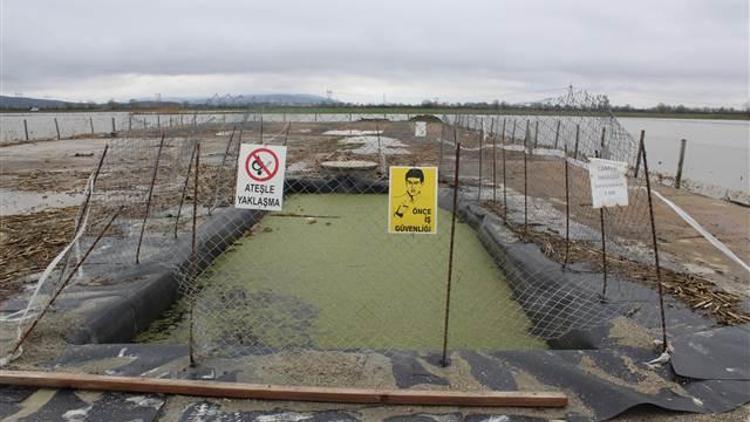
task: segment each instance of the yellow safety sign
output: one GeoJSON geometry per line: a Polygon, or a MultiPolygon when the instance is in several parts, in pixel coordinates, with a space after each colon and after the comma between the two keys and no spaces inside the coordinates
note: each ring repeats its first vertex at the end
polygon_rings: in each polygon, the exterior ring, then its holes
{"type": "Polygon", "coordinates": [[[437,234],[437,223],[438,171],[437,167],[410,167],[394,166],[389,168],[389,194],[388,233],[437,234]]]}

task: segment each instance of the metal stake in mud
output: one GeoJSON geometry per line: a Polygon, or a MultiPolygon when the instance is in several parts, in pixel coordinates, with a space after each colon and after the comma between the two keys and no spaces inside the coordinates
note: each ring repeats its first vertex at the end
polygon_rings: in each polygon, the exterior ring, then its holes
{"type": "Polygon", "coordinates": [[[527,169],[527,155],[527,151],[529,136],[529,129],[530,123],[527,119],[526,129],[524,139],[523,150],[523,154],[524,192],[524,230],[527,230],[528,226],[528,184],[527,179],[528,174],[527,169]]]}
{"type": "Polygon", "coordinates": [[[633,177],[636,178],[638,177],[641,160],[642,149],[644,142],[645,131],[643,129],[641,132],[641,137],[639,142],[636,160],[635,164],[633,177]]]}
{"type": "Polygon", "coordinates": [[[565,209],[566,213],[565,236],[565,248],[563,264],[563,270],[567,266],[569,254],[570,234],[570,204],[569,193],[569,174],[568,153],[567,142],[564,147],[564,171],[565,193],[565,209]]]}
{"type": "Polygon", "coordinates": [[[151,203],[153,192],[154,187],[157,176],[159,163],[161,155],[163,148],[165,137],[164,132],[162,134],[155,161],[154,168],[150,185],[147,198],[145,213],[141,229],[137,246],[136,255],[136,264],[140,263],[139,259],[141,247],[146,225],[150,210],[151,203]]]}
{"type": "MultiPolygon", "coordinates": [[[[92,178],[91,183],[86,192],[86,196],[83,203],[80,208],[75,220],[73,235],[75,237],[79,230],[84,217],[89,207],[91,196],[105,159],[107,154],[109,145],[106,144],[92,178]]],[[[66,258],[62,269],[59,280],[62,280],[63,277],[68,265],[68,261],[66,258]]]]}
{"type": "Polygon", "coordinates": [[[478,170],[479,174],[478,183],[478,195],[477,200],[481,202],[482,195],[483,173],[483,161],[484,156],[483,151],[483,142],[485,133],[484,132],[484,118],[482,118],[482,123],[477,125],[480,126],[479,139],[479,163],[478,170]]]}
{"type": "Polygon", "coordinates": [[[450,302],[452,279],[454,242],[457,210],[457,198],[459,186],[460,152],[460,142],[456,142],[456,149],[454,175],[453,198],[452,218],[449,249],[448,266],[444,322],[442,357],[442,367],[448,366],[447,353],[448,331],[449,327],[450,302]]]}
{"type": "MultiPolygon", "coordinates": [[[[224,168],[226,160],[231,148],[236,129],[236,126],[234,126],[231,133],[224,152],[219,169],[221,172],[224,168]]],[[[218,207],[218,195],[220,184],[222,181],[220,177],[217,177],[215,182],[214,193],[214,197],[212,202],[212,206],[208,207],[208,215],[211,215],[214,208],[218,207]]],[[[191,160],[192,162],[192,155],[191,160]]]]}
{"type": "Polygon", "coordinates": [[[288,122],[286,126],[285,137],[284,136],[283,146],[287,146],[288,142],[288,137],[290,130],[291,126],[291,122],[288,122]]]}
{"type": "MultiPolygon", "coordinates": [[[[497,156],[496,151],[497,153],[497,138],[496,133],[493,138],[493,159],[492,161],[493,165],[492,169],[493,177],[493,203],[496,204],[497,202],[497,156]]],[[[504,135],[505,123],[505,117],[503,120],[503,133],[504,135]]]]}
{"type": "Polygon", "coordinates": [[[442,168],[444,155],[444,149],[445,127],[445,118],[441,126],[441,133],[439,147],[439,156],[438,169],[442,168]]]}
{"type": "Polygon", "coordinates": [[[263,144],[263,138],[264,126],[263,113],[261,113],[260,116],[260,144],[263,144]]]}
{"type": "MultiPolygon", "coordinates": [[[[198,274],[196,231],[197,219],[199,174],[200,146],[198,142],[195,147],[195,164],[194,181],[193,204],[192,227],[190,270],[190,279],[194,281],[198,274]]],[[[190,301],[189,320],[189,359],[191,368],[195,366],[194,351],[193,345],[194,339],[193,333],[194,319],[193,320],[194,299],[190,301]]]]}
{"type": "MultiPolygon", "coordinates": [[[[507,189],[506,172],[507,174],[506,145],[505,132],[503,132],[502,162],[503,164],[503,204],[504,220],[507,225],[508,222],[508,215],[507,189]]],[[[514,118],[513,123],[511,140],[511,144],[514,140],[515,133],[516,127],[516,121],[514,118]]]]}
{"type": "Polygon", "coordinates": [[[186,173],[182,190],[180,202],[177,213],[176,218],[174,230],[174,237],[177,238],[178,233],[178,229],[181,212],[184,202],[186,195],[187,189],[189,182],[189,176],[190,176],[196,151],[196,145],[194,145],[192,149],[191,156],[189,161],[189,165],[186,173]]]}
{"type": "MultiPolygon", "coordinates": [[[[600,212],[600,225],[601,235],[602,257],[603,278],[602,301],[604,301],[606,297],[607,284],[608,278],[607,258],[606,247],[606,241],[605,218],[605,207],[602,206],[599,210],[600,212]]],[[[598,159],[599,153],[596,151],[595,155],[598,159]]],[[[604,138],[604,131],[602,136],[604,138]]]]}
{"type": "Polygon", "coordinates": [[[659,255],[654,215],[649,173],[644,139],[645,137],[645,131],[641,130],[640,145],[639,147],[643,161],[643,167],[646,184],[651,230],[657,280],[659,299],[662,334],[662,352],[666,352],[668,348],[663,293],[663,287],[661,279],[661,275],[659,255]]]}

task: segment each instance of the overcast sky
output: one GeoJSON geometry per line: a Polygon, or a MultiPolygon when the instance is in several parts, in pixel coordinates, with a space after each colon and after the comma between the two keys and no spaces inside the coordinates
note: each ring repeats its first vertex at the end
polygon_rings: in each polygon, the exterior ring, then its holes
{"type": "Polygon", "coordinates": [[[301,93],[324,95],[329,89],[338,100],[363,102],[413,102],[436,97],[443,101],[531,101],[560,94],[569,85],[608,95],[613,103],[650,106],[660,102],[701,106],[731,105],[739,108],[748,101],[749,33],[748,0],[508,1],[311,0],[223,1],[152,1],[0,0],[0,90],[1,94],[103,101],[147,97],[210,96],[214,94],[301,93]]]}

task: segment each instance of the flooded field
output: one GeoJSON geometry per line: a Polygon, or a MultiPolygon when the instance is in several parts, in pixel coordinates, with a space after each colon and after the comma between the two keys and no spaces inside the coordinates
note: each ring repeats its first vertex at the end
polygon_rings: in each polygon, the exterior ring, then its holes
{"type": "Polygon", "coordinates": [[[641,130],[646,130],[646,141],[650,167],[656,172],[671,176],[675,175],[678,163],[680,144],[680,139],[687,139],[687,146],[682,176],[695,186],[687,186],[692,190],[715,197],[723,197],[726,191],[743,193],[750,196],[750,182],[748,178],[750,171],[750,121],[636,118],[619,118],[621,124],[637,139],[641,130]]]}
{"type": "MultiPolygon", "coordinates": [[[[223,344],[222,335],[236,334],[238,320],[245,326],[245,346],[277,350],[292,347],[311,347],[315,349],[439,350],[442,342],[450,213],[440,211],[437,235],[390,235],[386,234],[387,196],[371,194],[307,194],[291,196],[285,204],[285,214],[267,215],[253,232],[216,260],[202,284],[204,289],[198,296],[196,308],[203,306],[200,333],[207,332],[216,337],[197,341],[223,344]],[[205,308],[217,307],[213,315],[205,315],[205,308]],[[289,214],[319,216],[314,218],[293,217],[289,214]],[[243,300],[242,304],[228,302],[243,300]]],[[[457,255],[451,303],[450,347],[454,349],[495,350],[545,348],[544,342],[528,334],[530,324],[520,307],[513,299],[503,276],[470,227],[463,223],[457,225],[456,236],[457,255]]],[[[186,338],[186,325],[184,321],[172,326],[171,332],[164,332],[164,324],[157,323],[141,337],[142,341],[180,342],[186,338]]]]}
{"type": "MultiPolygon", "coordinates": [[[[688,145],[683,172],[686,187],[690,190],[717,198],[731,197],[735,199],[750,198],[750,186],[747,176],[750,171],[750,121],[693,119],[631,118],[619,118],[620,123],[637,140],[642,129],[646,130],[648,151],[653,172],[669,177],[676,175],[680,138],[688,139],[688,145]]],[[[113,126],[116,131],[138,130],[160,128],[175,128],[207,123],[223,125],[259,121],[259,114],[229,113],[214,113],[132,114],[125,112],[98,112],[94,113],[72,112],[68,113],[0,113],[0,144],[25,140],[24,119],[30,140],[55,139],[59,128],[61,138],[112,132],[113,126]]],[[[346,122],[363,118],[384,117],[393,121],[403,121],[409,119],[407,114],[313,113],[263,114],[264,122],[346,122]]],[[[507,118],[525,119],[531,116],[511,115],[507,118]]]]}

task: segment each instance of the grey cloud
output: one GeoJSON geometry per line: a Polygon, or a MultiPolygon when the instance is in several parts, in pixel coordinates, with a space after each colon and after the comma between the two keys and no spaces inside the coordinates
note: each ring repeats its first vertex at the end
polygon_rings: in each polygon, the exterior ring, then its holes
{"type": "MultiPolygon", "coordinates": [[[[450,90],[452,85],[475,86],[471,93],[502,92],[502,80],[510,87],[523,86],[530,90],[564,86],[568,83],[620,92],[624,97],[652,102],[653,95],[664,95],[664,84],[671,86],[668,97],[696,103],[740,103],[747,100],[748,66],[748,3],[742,0],[715,2],[692,0],[608,2],[594,1],[409,1],[297,1],[291,0],[252,2],[207,1],[119,2],[41,0],[2,2],[2,90],[59,91],[54,84],[66,81],[72,86],[93,89],[91,80],[130,74],[168,78],[177,75],[246,75],[254,77],[270,74],[275,81],[296,77],[301,89],[323,90],[309,85],[309,79],[335,86],[344,78],[371,78],[382,86],[407,84],[411,81],[434,81],[435,96],[450,90]],[[704,92],[710,85],[716,94],[704,92]]],[[[268,87],[237,86],[237,90],[262,90],[268,87]]],[[[170,91],[169,95],[190,95],[188,86],[183,93],[170,91]]],[[[295,87],[293,78],[281,85],[295,87]]]]}

